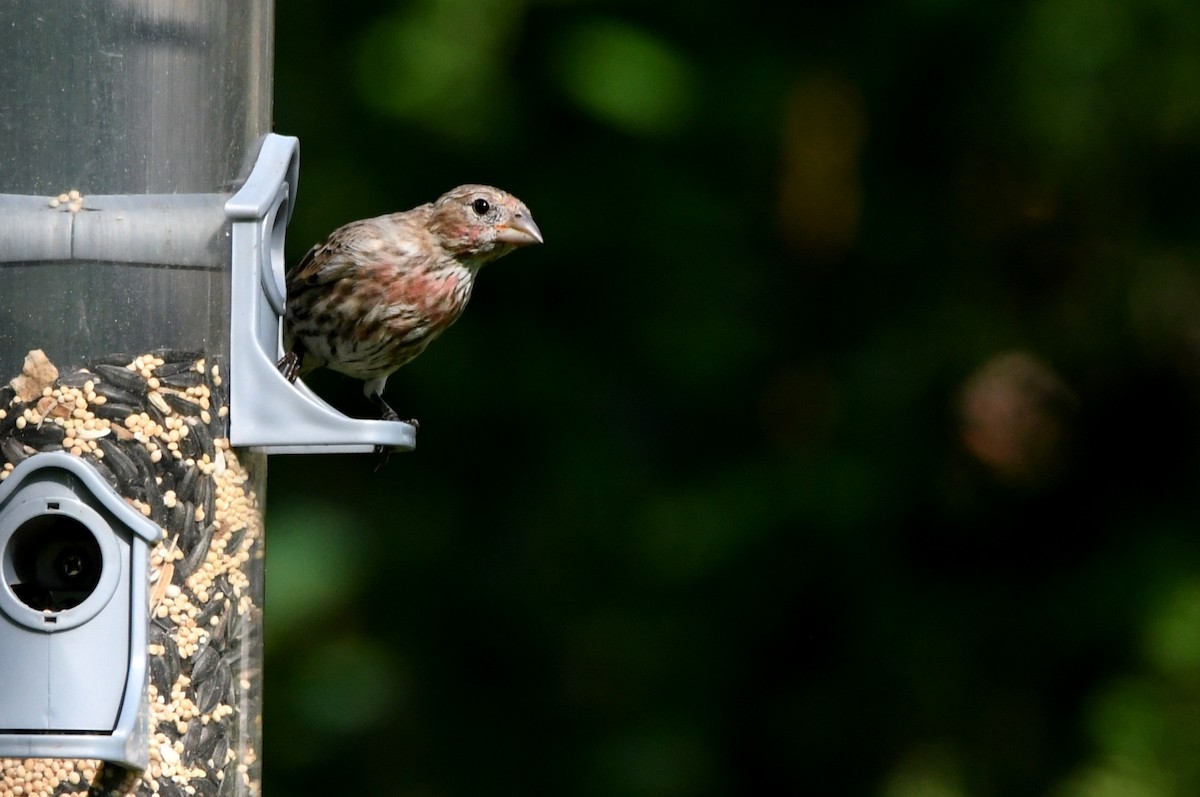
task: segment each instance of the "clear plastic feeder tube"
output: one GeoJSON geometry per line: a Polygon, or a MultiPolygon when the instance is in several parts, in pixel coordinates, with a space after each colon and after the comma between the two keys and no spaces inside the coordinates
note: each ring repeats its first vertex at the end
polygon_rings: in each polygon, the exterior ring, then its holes
{"type": "MultiPolygon", "coordinates": [[[[0,797],[89,793],[140,795],[251,795],[260,793],[264,456],[228,445],[228,383],[231,228],[223,207],[243,181],[271,124],[271,0],[102,0],[49,6],[38,0],[16,0],[5,5],[0,54],[0,480],[31,456],[63,450],[89,464],[129,504],[163,531],[150,550],[146,657],[149,737],[144,771],[96,759],[60,757],[45,747],[0,759],[0,797]]],[[[70,618],[71,607],[42,596],[17,572],[5,572],[0,588],[39,604],[30,608],[70,618]]],[[[0,716],[0,751],[9,732],[0,716]]]]}

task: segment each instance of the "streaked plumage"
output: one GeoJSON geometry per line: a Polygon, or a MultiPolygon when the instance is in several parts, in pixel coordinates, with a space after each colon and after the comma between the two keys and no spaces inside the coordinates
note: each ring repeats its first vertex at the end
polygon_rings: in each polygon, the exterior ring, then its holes
{"type": "Polygon", "coordinates": [[[413,359],[460,317],[468,302],[476,275],[482,266],[522,246],[542,243],[542,236],[527,207],[510,194],[488,185],[463,185],[428,203],[407,211],[349,223],[312,248],[288,276],[284,334],[285,355],[279,366],[290,381],[321,366],[365,381],[364,392],[380,404],[386,419],[398,418],[381,396],[388,375],[413,359]]]}

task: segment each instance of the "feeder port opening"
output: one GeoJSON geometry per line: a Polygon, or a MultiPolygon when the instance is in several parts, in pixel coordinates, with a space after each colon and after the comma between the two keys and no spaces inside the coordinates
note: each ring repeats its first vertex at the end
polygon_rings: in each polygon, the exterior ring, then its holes
{"type": "Polygon", "coordinates": [[[10,537],[4,557],[11,566],[11,577],[6,573],[6,580],[14,595],[25,605],[37,611],[48,612],[47,621],[54,622],[53,613],[74,608],[90,597],[98,585],[103,567],[101,549],[95,537],[85,525],[73,517],[50,511],[25,521],[10,537]]]}

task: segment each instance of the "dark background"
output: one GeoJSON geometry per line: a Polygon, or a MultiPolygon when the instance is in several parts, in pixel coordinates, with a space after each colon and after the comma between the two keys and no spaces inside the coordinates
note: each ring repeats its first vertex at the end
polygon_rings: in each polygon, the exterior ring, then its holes
{"type": "MultiPolygon", "coordinates": [[[[387,386],[392,405],[422,422],[418,448],[378,469],[370,456],[274,457],[270,465],[265,786],[271,794],[474,795],[870,795],[884,797],[1184,795],[1200,793],[1200,560],[1196,402],[1200,379],[1200,281],[1196,232],[1200,214],[1200,5],[1182,0],[1030,0],[1005,4],[923,0],[848,3],[288,0],[277,5],[276,130],[302,139],[301,189],[287,244],[290,263],[340,223],[425,203],[459,182],[493,182],[527,202],[547,240],[485,269],[465,318],[387,386]]],[[[312,383],[337,404],[367,415],[358,384],[331,374],[312,383]]]]}

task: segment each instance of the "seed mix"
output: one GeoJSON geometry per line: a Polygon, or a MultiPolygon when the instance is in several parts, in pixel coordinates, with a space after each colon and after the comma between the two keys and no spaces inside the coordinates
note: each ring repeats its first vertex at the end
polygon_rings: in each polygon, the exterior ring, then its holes
{"type": "Polygon", "coordinates": [[[16,464],[35,453],[62,450],[83,458],[136,509],[159,525],[164,537],[151,549],[148,640],[150,735],[148,768],[140,773],[95,760],[43,759],[0,759],[0,797],[197,795],[206,797],[261,794],[261,644],[263,584],[263,530],[260,504],[265,457],[229,448],[226,398],[221,363],[198,352],[162,349],[135,356],[117,355],[98,357],[77,368],[59,371],[39,349],[28,353],[21,373],[0,389],[0,480],[6,478],[16,464]]]}

